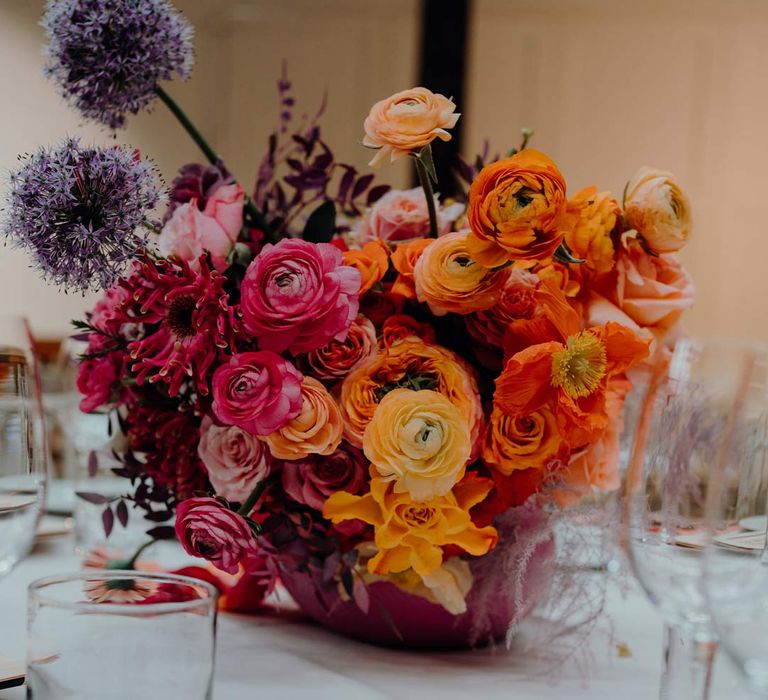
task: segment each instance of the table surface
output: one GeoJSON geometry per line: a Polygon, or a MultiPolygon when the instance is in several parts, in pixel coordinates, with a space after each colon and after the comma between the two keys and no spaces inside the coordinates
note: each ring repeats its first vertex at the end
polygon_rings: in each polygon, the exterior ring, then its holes
{"type": "MultiPolygon", "coordinates": [[[[484,699],[540,700],[550,698],[624,700],[658,698],[662,625],[656,612],[635,587],[623,593],[615,582],[609,582],[605,614],[589,637],[588,651],[582,646],[572,657],[553,664],[551,653],[547,662],[531,651],[482,650],[471,652],[409,652],[378,648],[338,637],[295,615],[221,615],[219,620],[214,695],[215,700],[252,700],[256,697],[300,698],[309,696],[314,700],[378,700],[386,698],[436,698],[450,700],[481,694],[484,699]]],[[[26,613],[25,609],[26,585],[37,577],[76,570],[80,561],[68,540],[45,543],[0,582],[0,656],[24,657],[26,613]]],[[[716,663],[712,700],[736,700],[755,697],[746,691],[730,661],[722,656],[716,663]]],[[[23,688],[0,691],[0,700],[24,698],[23,688]]]]}

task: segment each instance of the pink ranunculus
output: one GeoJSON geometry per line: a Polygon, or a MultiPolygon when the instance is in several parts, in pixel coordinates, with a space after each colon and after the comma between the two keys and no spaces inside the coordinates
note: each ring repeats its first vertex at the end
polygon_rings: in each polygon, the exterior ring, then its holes
{"type": "MultiPolygon", "coordinates": [[[[115,390],[121,375],[123,367],[123,354],[118,351],[109,353],[83,361],[78,368],[77,385],[78,390],[83,396],[79,405],[80,410],[87,413],[92,412],[110,403],[115,394],[115,390]]],[[[92,343],[89,347],[89,352],[93,351],[92,343]]]]}
{"type": "Polygon", "coordinates": [[[333,339],[343,341],[359,307],[358,294],[361,284],[361,275],[357,269],[343,264],[341,252],[332,245],[324,243],[317,244],[295,239],[284,239],[275,245],[267,244],[247,269],[241,290],[241,308],[246,329],[258,339],[261,348],[278,352],[288,349],[292,353],[308,352],[325,345],[333,339]]]}
{"type": "MultiPolygon", "coordinates": [[[[376,239],[392,245],[427,237],[429,233],[429,215],[424,191],[420,187],[407,190],[391,190],[383,196],[365,213],[355,232],[360,245],[376,239]]],[[[464,204],[456,204],[443,208],[435,195],[438,230],[438,235],[442,235],[450,231],[453,223],[461,214],[464,208],[464,204]]]]}
{"type": "Polygon", "coordinates": [[[360,314],[353,322],[349,329],[347,337],[344,341],[333,340],[326,345],[307,354],[304,359],[311,373],[320,380],[332,382],[342,379],[360,362],[377,353],[378,346],[376,330],[371,321],[360,314]]]}
{"type": "Polygon", "coordinates": [[[177,506],[175,530],[181,545],[188,554],[205,559],[218,568],[232,574],[238,571],[239,563],[250,554],[255,554],[256,541],[249,525],[241,515],[225,507],[219,500],[209,497],[197,497],[184,500],[177,506]]]}
{"type": "Polygon", "coordinates": [[[202,421],[198,454],[206,468],[209,480],[217,495],[236,502],[244,502],[256,484],[268,476],[270,469],[266,458],[268,451],[263,442],[238,426],[221,426],[216,424],[210,416],[206,416],[202,421]]]}
{"type": "Polygon", "coordinates": [[[354,494],[358,494],[367,482],[368,463],[362,451],[346,443],[342,443],[335,452],[327,456],[315,456],[302,460],[282,462],[282,484],[287,494],[296,501],[321,511],[325,502],[330,495],[338,491],[344,491],[354,494]]]}
{"type": "Polygon", "coordinates": [[[301,388],[302,374],[288,361],[270,350],[237,354],[217,368],[212,379],[213,389],[213,412],[222,424],[238,426],[252,435],[266,436],[277,430],[299,414],[303,404],[301,388]]]}
{"type": "Polygon", "coordinates": [[[193,269],[199,269],[199,258],[206,250],[210,253],[213,266],[220,272],[227,267],[227,256],[236,242],[242,225],[243,215],[244,191],[240,185],[235,184],[219,187],[207,201],[204,210],[200,211],[196,198],[177,207],[162,229],[158,241],[158,250],[163,257],[174,255],[188,262],[193,269]]]}

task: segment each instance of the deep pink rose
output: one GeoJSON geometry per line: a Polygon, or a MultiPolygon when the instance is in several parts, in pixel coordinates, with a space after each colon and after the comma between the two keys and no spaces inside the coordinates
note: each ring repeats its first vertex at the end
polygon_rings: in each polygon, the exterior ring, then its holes
{"type": "Polygon", "coordinates": [[[283,462],[282,477],[283,488],[290,497],[299,502],[321,511],[325,502],[330,495],[338,491],[346,491],[353,494],[359,493],[367,481],[368,463],[362,451],[346,443],[342,443],[334,453],[325,457],[318,456],[303,460],[283,462]]]}
{"type": "Polygon", "coordinates": [[[378,345],[376,330],[371,321],[364,316],[359,315],[350,326],[347,336],[343,341],[335,340],[307,354],[304,359],[312,374],[320,380],[329,381],[335,381],[343,378],[360,362],[377,353],[378,345]]]}
{"type": "MultiPolygon", "coordinates": [[[[122,373],[123,365],[123,354],[119,352],[109,352],[109,353],[83,361],[78,368],[77,389],[83,396],[79,405],[81,411],[88,413],[108,404],[113,400],[116,386],[122,373]]],[[[93,351],[92,343],[89,347],[89,352],[93,351]]]]}
{"type": "MultiPolygon", "coordinates": [[[[422,187],[406,190],[391,190],[383,196],[369,209],[361,220],[356,232],[358,241],[362,245],[372,240],[377,239],[385,243],[394,244],[402,243],[429,236],[429,217],[426,199],[422,187]]],[[[460,204],[443,207],[439,204],[439,199],[435,196],[437,217],[438,235],[442,235],[450,231],[453,223],[463,212],[464,205],[460,204]]]]}
{"type": "Polygon", "coordinates": [[[266,458],[268,450],[263,442],[238,426],[219,426],[209,416],[205,416],[200,429],[201,435],[198,447],[198,454],[206,468],[209,480],[217,495],[236,502],[244,502],[257,483],[267,477],[270,470],[266,458]]]}
{"type": "Polygon", "coordinates": [[[343,264],[341,252],[331,244],[321,243],[317,244],[295,239],[284,239],[275,245],[267,244],[248,267],[241,289],[241,308],[246,329],[257,337],[261,348],[278,352],[288,349],[292,353],[308,352],[325,345],[333,339],[343,341],[358,311],[358,294],[361,284],[361,275],[357,269],[343,264]]]}
{"type": "Polygon", "coordinates": [[[196,198],[177,207],[162,229],[158,241],[158,248],[162,256],[167,257],[173,255],[187,261],[192,269],[199,270],[199,258],[207,250],[210,254],[214,268],[222,272],[227,266],[227,257],[237,239],[242,226],[243,216],[244,191],[240,185],[234,184],[220,187],[208,199],[204,210],[200,211],[196,198]]]}
{"type": "Polygon", "coordinates": [[[242,516],[228,509],[217,499],[209,497],[187,498],[177,506],[175,530],[181,545],[188,554],[206,559],[218,568],[231,574],[237,573],[239,564],[244,558],[255,553],[256,547],[256,540],[248,524],[242,516]]]}
{"type": "Polygon", "coordinates": [[[266,351],[248,352],[233,356],[228,363],[218,366],[213,377],[213,412],[222,424],[238,426],[254,435],[266,436],[281,428],[301,411],[303,403],[301,390],[302,374],[288,361],[273,352],[266,351]]]}

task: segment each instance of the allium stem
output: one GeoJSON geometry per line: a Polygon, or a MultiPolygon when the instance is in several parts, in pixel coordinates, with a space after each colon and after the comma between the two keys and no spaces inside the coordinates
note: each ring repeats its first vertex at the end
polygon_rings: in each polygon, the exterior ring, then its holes
{"type": "MultiPolygon", "coordinates": [[[[203,153],[208,161],[215,166],[223,166],[223,160],[213,148],[184,111],[178,104],[160,85],[156,85],[155,91],[159,98],[163,102],[203,153]]],[[[269,240],[276,243],[276,238],[263,213],[257,209],[251,198],[246,195],[243,207],[251,219],[251,223],[260,229],[269,240]]]]}
{"type": "Polygon", "coordinates": [[[433,238],[437,238],[438,234],[437,217],[433,191],[429,174],[423,162],[416,156],[414,160],[420,183],[424,191],[426,199],[430,225],[430,230],[429,235],[433,238]]]}

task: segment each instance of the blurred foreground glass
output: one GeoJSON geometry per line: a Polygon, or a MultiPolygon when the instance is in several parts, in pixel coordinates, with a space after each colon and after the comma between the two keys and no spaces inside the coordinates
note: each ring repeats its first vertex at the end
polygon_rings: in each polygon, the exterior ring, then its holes
{"type": "Polygon", "coordinates": [[[766,411],[766,357],[764,349],[725,342],[698,342],[686,339],[678,342],[673,353],[658,353],[648,369],[644,400],[633,425],[633,450],[625,478],[624,504],[625,542],[633,572],[666,623],[661,698],[708,698],[717,640],[702,591],[702,555],[708,540],[706,517],[707,494],[713,487],[719,466],[728,458],[735,437],[748,434],[752,414],[766,411]]]}
{"type": "Polygon", "coordinates": [[[151,572],[94,570],[63,576],[40,579],[29,585],[27,671],[28,697],[38,700],[116,700],[124,698],[183,698],[187,700],[203,700],[211,697],[215,641],[217,591],[210,584],[188,577],[151,572]]]}
{"type": "Polygon", "coordinates": [[[768,391],[762,377],[767,371],[764,358],[758,358],[734,422],[730,447],[722,460],[708,499],[708,516],[711,538],[704,556],[703,589],[708,609],[722,648],[744,675],[752,690],[768,696],[768,540],[768,391]]]}
{"type": "Polygon", "coordinates": [[[29,550],[34,540],[37,524],[44,508],[47,467],[47,447],[41,397],[38,366],[26,320],[20,317],[0,316],[0,577],[7,573],[29,550]]]}

